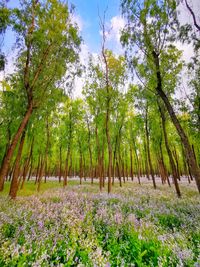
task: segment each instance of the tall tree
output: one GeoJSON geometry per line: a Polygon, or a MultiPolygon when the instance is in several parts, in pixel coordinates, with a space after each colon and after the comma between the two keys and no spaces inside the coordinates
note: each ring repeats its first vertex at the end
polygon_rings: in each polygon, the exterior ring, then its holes
{"type": "Polygon", "coordinates": [[[152,72],[152,82],[154,86],[154,89],[157,94],[162,100],[179,135],[185,150],[185,152],[199,191],[200,193],[200,170],[195,159],[195,155],[194,154],[188,138],[174,110],[169,97],[170,92],[166,85],[168,76],[166,74],[170,72],[170,68],[166,69],[166,59],[168,59],[168,64],[171,57],[171,64],[174,64],[172,54],[174,53],[172,50],[172,42],[177,39],[174,31],[178,25],[176,13],[176,2],[173,0],[169,0],[162,2],[155,0],[152,1],[148,0],[141,1],[135,0],[137,1],[122,0],[122,5],[123,13],[126,17],[128,22],[122,34],[121,38],[123,45],[127,47],[127,49],[133,53],[133,47],[138,47],[140,51],[144,52],[142,57],[144,61],[146,61],[148,69],[152,72]]]}
{"type": "Polygon", "coordinates": [[[19,46],[21,46],[19,58],[17,59],[18,73],[18,84],[15,85],[20,87],[26,97],[26,103],[24,111],[24,115],[19,125],[17,130],[12,139],[8,148],[0,169],[0,190],[2,190],[4,178],[7,172],[13,153],[23,131],[29,121],[34,109],[37,109],[46,98],[51,95],[52,88],[56,86],[68,69],[66,67],[77,59],[77,55],[76,50],[80,43],[80,39],[77,33],[77,28],[71,23],[71,17],[68,6],[61,1],[57,0],[51,0],[41,1],[35,0],[28,2],[24,0],[22,2],[21,9],[17,9],[13,10],[13,26],[18,35],[19,46]]]}

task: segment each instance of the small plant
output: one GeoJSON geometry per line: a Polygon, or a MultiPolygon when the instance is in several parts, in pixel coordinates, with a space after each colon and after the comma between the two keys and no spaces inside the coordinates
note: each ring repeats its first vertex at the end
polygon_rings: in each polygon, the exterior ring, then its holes
{"type": "Polygon", "coordinates": [[[16,228],[15,226],[9,223],[5,223],[7,224],[4,224],[2,228],[2,232],[5,238],[13,238],[15,236],[16,228]]]}
{"type": "Polygon", "coordinates": [[[175,228],[180,228],[182,224],[182,220],[176,216],[172,214],[159,214],[158,217],[159,223],[162,227],[167,228],[173,230],[175,228]]]}

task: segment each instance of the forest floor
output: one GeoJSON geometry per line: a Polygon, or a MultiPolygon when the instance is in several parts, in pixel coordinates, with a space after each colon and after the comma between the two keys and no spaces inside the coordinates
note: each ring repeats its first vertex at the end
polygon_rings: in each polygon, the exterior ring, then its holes
{"type": "Polygon", "coordinates": [[[36,188],[33,181],[28,182],[21,191],[16,201],[10,201],[7,196],[9,184],[6,182],[4,193],[0,195],[0,266],[112,266],[167,266],[200,266],[200,198],[194,183],[188,185],[185,179],[179,184],[183,195],[181,199],[177,199],[173,186],[171,188],[158,182],[158,189],[154,189],[149,181],[142,179],[142,185],[138,184],[136,179],[132,182],[126,182],[121,189],[116,182],[111,194],[106,194],[106,188],[100,194],[97,182],[91,185],[89,180],[80,185],[78,179],[73,179],[65,190],[55,181],[48,181],[42,184],[40,193],[36,193],[36,188]]]}

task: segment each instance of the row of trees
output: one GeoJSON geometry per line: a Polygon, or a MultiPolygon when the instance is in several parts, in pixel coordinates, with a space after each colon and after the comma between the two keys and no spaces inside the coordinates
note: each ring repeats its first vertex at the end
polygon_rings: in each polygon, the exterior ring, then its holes
{"type": "Polygon", "coordinates": [[[186,175],[189,183],[194,179],[200,193],[200,157],[199,74],[198,48],[199,44],[198,33],[194,30],[190,36],[191,24],[180,27],[177,17],[177,9],[175,1],[170,0],[162,1],[151,0],[137,1],[122,0],[122,12],[127,22],[121,36],[121,41],[126,51],[126,56],[119,56],[106,49],[106,34],[105,23],[101,22],[103,36],[101,53],[97,59],[90,57],[89,62],[84,68],[85,84],[83,90],[83,99],[73,99],[71,92],[74,78],[79,74],[78,50],[81,42],[76,25],[71,23],[71,16],[68,6],[59,1],[48,0],[44,2],[34,0],[23,2],[23,9],[15,9],[10,12],[9,22],[18,35],[17,41],[19,52],[16,62],[17,71],[2,83],[0,114],[1,112],[0,189],[3,190],[4,180],[11,180],[10,193],[11,198],[15,198],[19,188],[23,188],[26,180],[34,177],[39,191],[42,177],[55,176],[66,186],[69,176],[79,176],[80,180],[89,178],[93,184],[94,179],[98,179],[101,191],[108,179],[108,194],[117,179],[121,185],[128,179],[137,178],[139,183],[142,175],[151,180],[156,189],[156,175],[160,176],[163,184],[171,185],[170,174],[178,196],[181,196],[179,181],[182,175],[186,175]],[[175,46],[177,40],[193,42],[196,57],[189,65],[187,69],[192,78],[190,81],[192,92],[188,97],[189,102],[173,100],[178,86],[182,86],[179,82],[184,65],[181,58],[181,53],[175,46]],[[137,78],[129,82],[133,72],[137,78]]]}

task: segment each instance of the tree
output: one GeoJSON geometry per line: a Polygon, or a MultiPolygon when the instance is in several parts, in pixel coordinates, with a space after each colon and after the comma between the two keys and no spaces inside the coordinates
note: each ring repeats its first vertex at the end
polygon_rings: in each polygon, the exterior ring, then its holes
{"type": "Polygon", "coordinates": [[[188,3],[188,1],[186,0],[184,1],[187,8],[191,15],[192,16],[194,25],[199,32],[200,32],[200,25],[197,21],[196,15],[195,14],[193,10],[188,3]]]}
{"type": "MultiPolygon", "coordinates": [[[[126,17],[128,21],[127,25],[124,30],[121,38],[123,45],[127,47],[127,50],[132,52],[134,47],[138,47],[140,51],[144,52],[143,58],[152,74],[152,83],[155,91],[162,100],[179,135],[185,150],[186,155],[196,182],[198,189],[200,193],[200,170],[195,159],[195,155],[194,154],[188,138],[184,130],[179,121],[172,105],[170,102],[169,93],[170,93],[169,88],[167,91],[167,82],[165,73],[163,71],[163,64],[167,57],[169,61],[173,41],[176,40],[176,36],[174,32],[177,28],[178,24],[176,14],[176,2],[172,0],[169,0],[162,2],[156,0],[150,1],[151,0],[137,1],[122,0],[122,5],[123,13],[126,17]]],[[[170,62],[173,64],[172,57],[170,62]]],[[[166,73],[169,72],[165,69],[166,73]]]]}
{"type": "Polygon", "coordinates": [[[0,4],[0,71],[4,70],[5,66],[5,56],[3,52],[2,53],[3,40],[6,29],[8,26],[10,22],[10,12],[8,8],[6,6],[4,1],[3,0],[0,4]]]}
{"type": "Polygon", "coordinates": [[[80,39],[78,36],[77,28],[72,24],[69,9],[67,5],[58,0],[55,1],[51,0],[42,1],[34,0],[30,2],[22,1],[21,9],[13,9],[13,27],[18,35],[20,50],[20,54],[17,60],[18,74],[18,80],[15,86],[19,86],[26,97],[26,103],[23,117],[14,136],[13,137],[8,148],[0,169],[0,190],[2,190],[4,178],[7,172],[13,153],[22,133],[27,125],[34,110],[38,108],[45,99],[51,95],[52,88],[56,87],[61,79],[67,71],[67,66],[77,60],[77,55],[76,50],[80,44],[80,39]]]}

